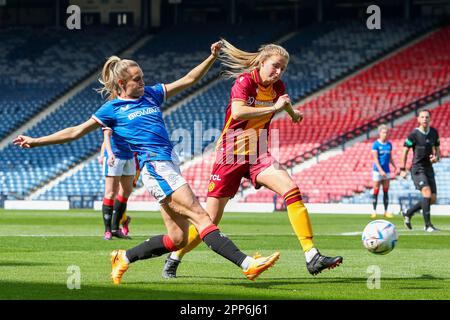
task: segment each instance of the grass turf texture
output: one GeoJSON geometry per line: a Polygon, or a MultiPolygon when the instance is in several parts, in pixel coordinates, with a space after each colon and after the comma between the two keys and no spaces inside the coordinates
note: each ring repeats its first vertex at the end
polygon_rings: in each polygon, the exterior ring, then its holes
{"type": "Polygon", "coordinates": [[[51,211],[14,211],[0,210],[0,299],[166,299],[170,300],[187,299],[284,299],[361,299],[365,300],[420,299],[450,299],[450,217],[432,216],[433,223],[444,230],[438,233],[428,234],[423,231],[423,220],[419,215],[412,220],[414,231],[406,231],[399,216],[391,220],[396,225],[399,232],[399,241],[394,251],[385,256],[377,256],[366,251],[362,246],[360,232],[371,219],[366,215],[337,215],[311,214],[316,246],[326,255],[342,255],[345,263],[333,270],[325,270],[315,278],[307,272],[303,255],[285,212],[268,214],[226,213],[220,226],[222,232],[226,234],[247,254],[259,253],[266,255],[278,250],[282,254],[275,266],[264,273],[254,282],[246,280],[239,268],[211,251],[203,244],[187,255],[180,266],[177,279],[166,280],[160,276],[165,257],[154,258],[132,264],[118,288],[110,280],[110,252],[114,249],[128,249],[140,243],[151,235],[161,234],[165,232],[160,214],[156,212],[130,212],[133,220],[130,226],[132,240],[103,241],[103,226],[100,213],[91,210],[51,211]],[[81,271],[81,290],[68,290],[69,266],[78,266],[81,271]],[[376,265],[381,272],[380,289],[368,289],[368,278],[374,274],[368,272],[368,267],[376,265]]]}

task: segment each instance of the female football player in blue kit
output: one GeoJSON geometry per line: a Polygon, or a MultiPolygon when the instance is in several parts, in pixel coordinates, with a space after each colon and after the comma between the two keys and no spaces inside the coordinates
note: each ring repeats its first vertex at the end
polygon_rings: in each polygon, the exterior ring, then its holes
{"type": "Polygon", "coordinates": [[[149,192],[159,201],[162,216],[168,232],[164,235],[153,236],[130,250],[114,250],[111,254],[112,269],[111,276],[114,284],[120,284],[123,275],[133,262],[162,255],[186,246],[188,238],[189,222],[195,226],[202,240],[214,251],[242,268],[243,273],[249,280],[253,280],[265,270],[273,265],[279,257],[279,251],[267,257],[256,256],[252,258],[239,250],[233,242],[220,231],[200,204],[192,190],[180,173],[176,157],[163,120],[160,106],[165,100],[190,87],[202,78],[217,59],[221,46],[221,41],[211,45],[211,54],[201,63],[183,77],[169,84],[158,83],[152,86],[144,86],[143,71],[135,61],[112,56],[108,59],[103,68],[101,82],[109,100],[87,121],[77,126],[67,128],[47,136],[36,138],[20,135],[12,143],[23,148],[29,148],[69,142],[79,138],[100,127],[109,127],[129,144],[132,151],[137,153],[144,184],[149,192]]]}
{"type": "Polygon", "coordinates": [[[102,215],[105,228],[104,237],[105,240],[111,240],[113,236],[119,238],[130,239],[128,235],[131,218],[130,216],[123,217],[125,213],[129,196],[132,192],[135,180],[136,172],[136,161],[133,153],[129,145],[109,128],[103,128],[104,140],[98,160],[103,167],[103,173],[105,176],[105,188],[102,209],[102,215]],[[122,228],[119,228],[119,224],[122,224],[122,228]]]}
{"type": "Polygon", "coordinates": [[[387,140],[388,134],[388,126],[383,124],[378,127],[379,138],[374,141],[371,149],[373,160],[372,172],[373,186],[373,212],[370,218],[375,219],[377,215],[376,211],[377,207],[377,202],[380,186],[383,186],[383,193],[384,215],[385,218],[393,218],[392,213],[388,212],[389,198],[388,194],[391,176],[390,167],[390,163],[394,168],[393,176],[395,176],[397,169],[392,156],[392,146],[391,142],[387,140]]]}

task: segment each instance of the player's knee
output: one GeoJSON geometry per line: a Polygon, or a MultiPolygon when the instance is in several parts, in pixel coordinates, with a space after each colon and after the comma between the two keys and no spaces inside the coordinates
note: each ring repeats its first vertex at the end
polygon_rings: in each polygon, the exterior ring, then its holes
{"type": "Polygon", "coordinates": [[[188,235],[186,234],[185,236],[181,238],[174,242],[174,244],[177,248],[181,248],[185,247],[188,243],[188,235]]]}
{"type": "Polygon", "coordinates": [[[116,193],[112,190],[105,190],[105,192],[104,197],[108,199],[114,199],[116,195],[116,193]]]}
{"type": "Polygon", "coordinates": [[[185,237],[181,237],[177,238],[174,240],[172,240],[174,245],[178,248],[182,248],[187,245],[188,241],[188,236],[186,235],[185,237]]]}
{"type": "Polygon", "coordinates": [[[132,190],[133,189],[128,190],[126,189],[122,189],[120,193],[118,194],[122,197],[125,198],[129,198],[130,194],[131,196],[132,190]]]}
{"type": "Polygon", "coordinates": [[[422,196],[426,198],[431,198],[432,196],[432,195],[431,191],[429,187],[425,187],[423,188],[422,189],[422,196]]]}
{"type": "Polygon", "coordinates": [[[437,199],[436,194],[432,194],[431,197],[431,204],[435,204],[437,199]]]}
{"type": "Polygon", "coordinates": [[[176,248],[181,248],[185,246],[187,244],[188,240],[188,233],[187,233],[180,231],[178,232],[174,232],[170,234],[170,238],[174,246],[178,247],[176,248]]]}

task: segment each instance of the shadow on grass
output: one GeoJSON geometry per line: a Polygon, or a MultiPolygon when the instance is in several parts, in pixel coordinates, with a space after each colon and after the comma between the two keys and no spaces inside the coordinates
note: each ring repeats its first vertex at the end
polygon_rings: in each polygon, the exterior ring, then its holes
{"type": "Polygon", "coordinates": [[[38,262],[32,262],[14,261],[0,261],[0,267],[11,267],[30,266],[36,266],[53,265],[52,263],[38,262]]]}
{"type": "MultiPolygon", "coordinates": [[[[228,277],[183,277],[180,282],[176,279],[149,282],[139,281],[134,282],[130,281],[124,282],[118,287],[110,283],[92,284],[81,284],[81,289],[69,290],[64,282],[59,284],[42,282],[0,281],[0,300],[151,300],[248,300],[261,299],[265,300],[294,299],[334,299],[333,296],[313,296],[307,297],[299,294],[291,295],[292,290],[322,288],[342,288],[346,285],[360,285],[365,287],[368,278],[362,277],[334,278],[325,277],[317,278],[308,277],[296,278],[267,278],[250,281],[228,277]],[[211,291],[201,287],[206,285],[212,287],[211,291]],[[254,291],[259,289],[269,289],[262,291],[254,291]],[[200,278],[207,281],[196,281],[200,278]],[[273,289],[275,293],[271,293],[270,289],[273,289]],[[280,295],[280,291],[287,293],[280,295]]],[[[402,285],[397,289],[428,290],[442,290],[444,283],[437,281],[430,284],[430,281],[450,279],[437,277],[427,274],[415,277],[396,278],[383,278],[383,283],[388,283],[402,285]]]]}
{"type": "MultiPolygon", "coordinates": [[[[68,289],[65,283],[59,284],[32,282],[24,282],[4,281],[0,280],[0,300],[228,300],[232,299],[239,300],[243,300],[254,299],[250,293],[246,294],[240,294],[233,291],[232,295],[226,293],[200,292],[193,285],[191,290],[186,289],[186,283],[180,283],[180,289],[176,288],[176,282],[166,286],[160,283],[150,283],[134,282],[122,283],[119,287],[112,284],[105,284],[104,286],[94,285],[81,285],[80,289],[68,289]]],[[[262,299],[279,299],[279,297],[266,296],[262,299]]]]}
{"type": "MultiPolygon", "coordinates": [[[[261,284],[269,284],[268,280],[273,280],[269,283],[276,284],[284,284],[289,283],[291,284],[296,283],[300,284],[304,283],[310,285],[317,284],[321,284],[321,286],[324,282],[333,283],[367,283],[367,277],[345,277],[341,278],[331,277],[323,277],[319,276],[303,277],[275,278],[270,278],[266,277],[263,279],[256,279],[255,281],[247,282],[248,284],[257,283],[261,280],[261,284]]],[[[422,280],[446,280],[450,279],[450,278],[446,277],[436,277],[432,275],[426,274],[422,274],[424,275],[413,277],[382,277],[383,281],[422,280]]],[[[195,276],[181,276],[176,279],[186,279],[193,278],[204,279],[221,280],[238,281],[242,279],[240,279],[229,277],[196,276],[195,276]]],[[[169,279],[168,281],[174,281],[174,279],[169,279]]]]}

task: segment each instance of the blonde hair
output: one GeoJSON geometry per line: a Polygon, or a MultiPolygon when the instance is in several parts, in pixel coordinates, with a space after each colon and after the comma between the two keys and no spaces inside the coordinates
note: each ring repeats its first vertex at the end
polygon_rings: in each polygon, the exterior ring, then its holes
{"type": "Polygon", "coordinates": [[[388,126],[386,124],[382,124],[378,126],[378,132],[381,132],[383,130],[388,130],[388,126]]]}
{"type": "Polygon", "coordinates": [[[286,63],[289,63],[289,53],[281,46],[273,44],[262,45],[257,52],[254,53],[243,51],[235,47],[226,40],[222,38],[222,47],[219,55],[219,59],[222,63],[222,65],[227,69],[221,72],[222,76],[228,79],[231,78],[237,78],[241,73],[250,72],[255,69],[259,68],[261,62],[274,55],[279,55],[287,59],[286,63]]]}
{"type": "Polygon", "coordinates": [[[128,68],[134,66],[140,66],[134,60],[122,59],[117,56],[111,56],[105,63],[102,70],[101,78],[97,79],[104,86],[95,90],[102,95],[102,98],[105,94],[108,100],[114,99],[120,95],[122,90],[118,84],[118,80],[125,80],[129,78],[128,68]]]}

